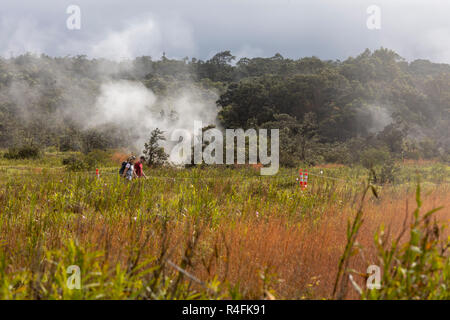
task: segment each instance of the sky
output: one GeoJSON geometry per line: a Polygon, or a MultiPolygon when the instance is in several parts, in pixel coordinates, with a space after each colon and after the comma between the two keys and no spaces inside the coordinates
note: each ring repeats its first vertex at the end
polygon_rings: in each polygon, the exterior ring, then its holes
{"type": "Polygon", "coordinates": [[[322,59],[342,60],[359,54],[368,48],[373,50],[382,47],[394,50],[407,60],[426,59],[436,62],[450,63],[450,0],[352,0],[125,0],[42,0],[38,1],[10,0],[0,0],[0,55],[4,57],[14,56],[26,52],[59,56],[86,54],[90,57],[101,57],[118,60],[145,55],[158,59],[165,53],[168,58],[196,57],[203,60],[211,58],[217,52],[229,50],[237,57],[270,57],[278,53],[286,57],[295,59],[308,56],[316,56],[322,59]],[[380,8],[380,29],[369,29],[366,22],[372,15],[366,11],[372,4],[380,8]],[[80,8],[80,29],[68,29],[67,24],[73,12],[66,13],[71,4],[80,8]]]}

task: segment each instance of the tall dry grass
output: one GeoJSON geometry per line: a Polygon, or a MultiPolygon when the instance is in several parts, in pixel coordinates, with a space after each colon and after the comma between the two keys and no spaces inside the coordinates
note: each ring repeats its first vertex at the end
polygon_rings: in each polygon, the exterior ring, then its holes
{"type": "MultiPolygon", "coordinates": [[[[147,268],[156,267],[152,274],[163,279],[170,279],[165,288],[163,298],[183,298],[174,283],[183,283],[186,291],[200,292],[212,282],[221,283],[214,297],[257,299],[272,297],[280,299],[310,299],[331,298],[339,260],[346,244],[346,231],[348,220],[354,217],[361,194],[359,187],[348,183],[315,180],[303,194],[291,177],[267,179],[242,177],[249,172],[231,171],[228,176],[221,171],[203,172],[192,171],[172,173],[162,170],[159,175],[174,175],[174,179],[154,179],[127,184],[110,174],[101,180],[62,173],[47,176],[33,175],[3,181],[0,202],[2,210],[0,218],[1,248],[5,263],[3,271],[6,277],[13,277],[25,270],[45,278],[52,270],[44,252],[65,249],[69,240],[87,252],[98,252],[97,265],[113,278],[115,266],[120,265],[127,275],[134,275],[136,269],[144,260],[153,259],[147,268]],[[175,266],[179,267],[194,278],[182,274],[175,266]],[[212,175],[221,175],[225,179],[212,179],[212,175]]],[[[395,237],[414,208],[414,189],[406,185],[381,188],[379,199],[368,197],[364,203],[364,221],[356,241],[366,248],[351,258],[350,267],[364,272],[369,265],[378,263],[373,245],[374,233],[384,224],[390,237],[395,237]]],[[[449,184],[428,185],[423,196],[424,210],[450,204],[449,184]]],[[[444,222],[450,221],[450,212],[448,206],[437,214],[437,218],[444,222]]],[[[129,297],[127,290],[135,290],[118,286],[118,298],[129,297]]],[[[358,298],[356,291],[350,291],[346,298],[358,298]]],[[[31,292],[24,297],[35,298],[41,297],[31,292]]],[[[142,293],[138,297],[150,298],[142,293]]],[[[360,284],[364,282],[362,278],[357,280],[360,284]]]]}

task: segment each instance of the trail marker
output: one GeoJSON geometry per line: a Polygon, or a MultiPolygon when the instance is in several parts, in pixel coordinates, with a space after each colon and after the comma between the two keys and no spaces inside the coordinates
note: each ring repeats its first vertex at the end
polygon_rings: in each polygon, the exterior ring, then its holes
{"type": "Polygon", "coordinates": [[[100,178],[99,169],[96,169],[96,175],[98,179],[100,178]]]}
{"type": "Polygon", "coordinates": [[[304,188],[306,188],[308,184],[308,174],[307,169],[305,169],[304,178],[304,188]]]}
{"type": "Polygon", "coordinates": [[[299,185],[303,191],[307,186],[308,178],[308,173],[306,168],[304,172],[303,173],[303,169],[300,169],[299,172],[299,178],[297,178],[297,181],[299,181],[299,185]]]}
{"type": "Polygon", "coordinates": [[[299,181],[299,185],[303,190],[303,173],[301,168],[299,171],[299,177],[300,175],[299,181]]]}

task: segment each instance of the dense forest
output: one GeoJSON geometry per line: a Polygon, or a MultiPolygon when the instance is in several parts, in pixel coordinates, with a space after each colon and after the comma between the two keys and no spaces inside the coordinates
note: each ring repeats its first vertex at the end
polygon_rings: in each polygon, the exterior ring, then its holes
{"type": "Polygon", "coordinates": [[[207,125],[215,125],[219,128],[280,128],[280,163],[290,167],[301,161],[308,163],[332,162],[348,164],[378,159],[433,159],[450,161],[450,65],[433,63],[426,60],[406,61],[393,51],[382,48],[373,52],[367,50],[358,56],[341,61],[325,61],[315,57],[309,57],[296,60],[285,58],[279,54],[269,58],[236,58],[228,51],[220,52],[206,62],[193,58],[171,59],[164,56],[155,60],[148,56],[118,62],[101,59],[90,59],[85,56],[61,57],[27,54],[0,60],[0,148],[16,148],[25,145],[34,145],[40,148],[53,147],[63,151],[71,150],[87,152],[91,150],[135,146],[133,142],[150,136],[149,128],[137,129],[129,108],[123,107],[123,121],[120,116],[100,123],[96,122],[96,108],[103,83],[118,81],[136,83],[150,90],[155,98],[148,110],[156,120],[152,124],[173,119],[179,122],[192,110],[170,109],[177,97],[189,91],[189,105],[193,101],[214,106],[216,119],[207,125]]]}

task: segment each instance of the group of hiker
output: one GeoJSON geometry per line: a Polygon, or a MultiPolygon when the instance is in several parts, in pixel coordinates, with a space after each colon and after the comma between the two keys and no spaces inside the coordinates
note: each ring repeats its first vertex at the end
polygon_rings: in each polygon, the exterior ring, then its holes
{"type": "Polygon", "coordinates": [[[135,156],[132,156],[122,163],[122,166],[120,170],[119,169],[119,174],[124,178],[130,181],[134,178],[147,178],[143,170],[143,165],[145,162],[145,157],[141,156],[137,162],[135,156]]]}

